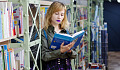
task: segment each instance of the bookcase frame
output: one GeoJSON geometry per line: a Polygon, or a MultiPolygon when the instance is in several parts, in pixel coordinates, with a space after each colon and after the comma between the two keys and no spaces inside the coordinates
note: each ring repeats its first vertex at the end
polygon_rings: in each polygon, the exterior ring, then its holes
{"type": "MultiPolygon", "coordinates": [[[[87,29],[88,31],[87,31],[87,37],[84,38],[84,40],[86,40],[89,43],[87,45],[88,45],[88,52],[85,52],[85,55],[87,57],[86,60],[88,60],[88,63],[91,62],[91,58],[90,58],[91,52],[90,49],[91,49],[91,41],[90,41],[90,26],[91,26],[91,21],[92,21],[92,15],[91,15],[92,13],[91,9],[93,8],[91,7],[92,1],[94,1],[97,2],[97,0],[87,0],[87,6],[85,8],[87,8],[88,11],[87,12],[88,13],[88,16],[87,16],[88,18],[87,18],[87,22],[85,22],[85,24],[83,24],[87,26],[87,29]]],[[[74,7],[76,7],[76,10],[79,5],[77,5],[78,0],[76,0],[76,5],[73,4],[73,2],[74,0],[71,0],[71,4],[69,5],[71,9],[71,28],[70,28],[71,30],[70,31],[71,31],[71,33],[74,33],[74,30],[76,30],[77,29],[79,31],[80,30],[78,26],[77,28],[74,28],[74,23],[75,23],[75,21],[77,21],[77,20],[73,20],[73,17],[76,18],[77,12],[74,12],[74,7]],[[74,17],[73,14],[76,14],[74,17]]],[[[99,2],[100,3],[101,17],[100,20],[103,25],[103,2],[104,2],[104,0],[101,0],[99,2]]],[[[74,60],[71,61],[72,67],[73,70],[75,70],[75,65],[74,65],[75,64],[75,61],[74,60]]],[[[78,63],[80,63],[78,62],[78,54],[77,55],[76,61],[77,63],[76,64],[77,64],[77,68],[78,68],[78,63]]],[[[77,52],[80,51],[77,49],[77,52]]],[[[81,6],[80,6],[81,7],[81,6]]],[[[84,7],[84,6],[83,6],[84,7]]],[[[83,20],[84,21],[84,20],[83,20]]],[[[86,20],[85,20],[86,21],[86,20]]]]}
{"type": "MultiPolygon", "coordinates": [[[[74,30],[79,31],[80,30],[79,27],[80,26],[74,27],[74,23],[78,21],[77,19],[76,21],[77,12],[77,7],[82,7],[80,8],[84,7],[87,8],[88,12],[88,18],[87,22],[85,22],[86,25],[88,29],[88,35],[86,39],[88,42],[88,47],[89,45],[88,49],[89,47],[88,52],[88,54],[87,52],[85,56],[89,57],[88,58],[88,61],[90,61],[90,13],[89,15],[90,9],[88,8],[90,8],[89,4],[90,2],[89,1],[91,0],[88,0],[88,6],[84,6],[78,5],[78,0],[76,0],[76,5],[73,4],[73,1],[75,0],[71,0],[70,5],[67,5],[70,7],[71,11],[71,18],[70,20],[71,24],[70,31],[72,33],[74,33],[74,30]],[[75,9],[76,7],[75,11],[76,10],[74,13],[74,7],[75,9]],[[74,17],[73,15],[74,14],[74,17]]],[[[75,70],[75,64],[77,64],[77,65],[76,65],[78,69],[78,65],[79,64],[78,59],[78,53],[77,56],[74,62],[74,58],[72,61],[71,59],[72,70],[75,70]],[[76,63],[76,62],[77,62],[78,63],[76,63]]],[[[79,45],[76,51],[77,53],[79,50],[79,45]]],[[[81,21],[85,21],[87,20],[83,20],[81,21]]]]}
{"type": "MultiPolygon", "coordinates": [[[[24,32],[23,37],[24,37],[24,41],[19,40],[21,39],[15,38],[15,40],[16,40],[20,42],[21,43],[11,43],[10,46],[12,48],[17,48],[22,47],[20,48],[24,49],[24,56],[25,54],[24,58],[25,62],[25,66],[24,69],[26,70],[30,70],[30,54],[31,54],[34,61],[35,62],[33,70],[36,66],[37,70],[39,70],[37,64],[37,59],[39,50],[40,52],[40,56],[39,54],[41,60],[41,49],[40,51],[41,47],[40,48],[41,44],[41,25],[39,20],[39,30],[38,30],[36,25],[35,22],[37,16],[37,12],[38,13],[40,13],[40,0],[7,0],[10,2],[16,3],[20,5],[17,7],[22,6],[23,8],[23,21],[24,25],[23,23],[24,29],[23,27],[24,31],[23,29],[24,32]],[[38,33],[39,39],[38,39],[34,41],[30,42],[31,35],[32,35],[34,25],[36,28],[38,33]],[[29,6],[29,4],[37,4],[38,6],[35,16],[34,18],[33,15],[29,6]],[[33,24],[30,35],[29,37],[29,16],[28,11],[30,11],[30,13],[34,22],[33,23],[33,24]],[[39,47],[38,48],[36,57],[34,57],[32,52],[30,48],[32,46],[36,45],[39,44],[39,47]]],[[[42,70],[42,64],[40,59],[40,66],[41,70],[42,70]]],[[[39,14],[39,18],[40,18],[40,14],[39,14]]]]}

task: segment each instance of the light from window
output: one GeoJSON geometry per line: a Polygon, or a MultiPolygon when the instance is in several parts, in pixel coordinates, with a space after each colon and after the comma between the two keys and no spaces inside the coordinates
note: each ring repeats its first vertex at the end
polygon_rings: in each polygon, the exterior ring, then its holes
{"type": "Polygon", "coordinates": [[[120,3],[120,0],[117,0],[118,3],[120,3]]]}

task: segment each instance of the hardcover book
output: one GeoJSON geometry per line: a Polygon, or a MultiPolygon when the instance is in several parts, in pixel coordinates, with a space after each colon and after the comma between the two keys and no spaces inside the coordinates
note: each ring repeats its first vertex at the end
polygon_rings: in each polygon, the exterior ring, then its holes
{"type": "Polygon", "coordinates": [[[75,48],[79,45],[82,38],[85,32],[84,30],[77,32],[72,35],[66,34],[56,33],[53,38],[52,42],[50,46],[50,49],[54,49],[55,50],[60,49],[60,45],[64,42],[64,45],[66,45],[73,41],[75,41],[75,43],[73,47],[71,49],[75,48]]]}

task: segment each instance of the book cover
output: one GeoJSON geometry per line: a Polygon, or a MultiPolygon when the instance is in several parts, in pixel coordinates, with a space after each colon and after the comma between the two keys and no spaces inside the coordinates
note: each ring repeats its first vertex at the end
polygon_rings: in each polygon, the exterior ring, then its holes
{"type": "Polygon", "coordinates": [[[53,38],[52,42],[50,46],[50,49],[54,49],[55,50],[59,49],[61,44],[64,42],[64,45],[66,45],[73,41],[75,41],[75,43],[73,47],[71,49],[75,48],[79,45],[82,38],[85,32],[84,30],[77,32],[74,34],[73,35],[65,34],[56,33],[53,38]]]}

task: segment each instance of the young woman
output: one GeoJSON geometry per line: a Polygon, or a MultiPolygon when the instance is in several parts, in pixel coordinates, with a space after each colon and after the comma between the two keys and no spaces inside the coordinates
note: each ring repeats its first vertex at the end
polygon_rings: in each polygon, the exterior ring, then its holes
{"type": "Polygon", "coordinates": [[[42,50],[41,49],[42,53],[42,57],[43,65],[44,65],[43,70],[72,70],[71,65],[71,59],[72,59],[76,58],[76,54],[75,50],[70,50],[70,49],[74,44],[74,42],[71,43],[67,45],[64,45],[64,41],[60,46],[60,49],[56,50],[53,50],[49,48],[55,33],[67,33],[66,29],[68,25],[68,23],[66,13],[66,7],[63,3],[55,1],[55,3],[54,1],[48,9],[45,17],[44,28],[42,29],[42,33],[41,37],[42,41],[41,40],[42,44],[42,48],[41,46],[42,50]],[[47,35],[47,40],[44,33],[44,29],[47,35]],[[66,52],[68,53],[65,53],[66,52]]]}

